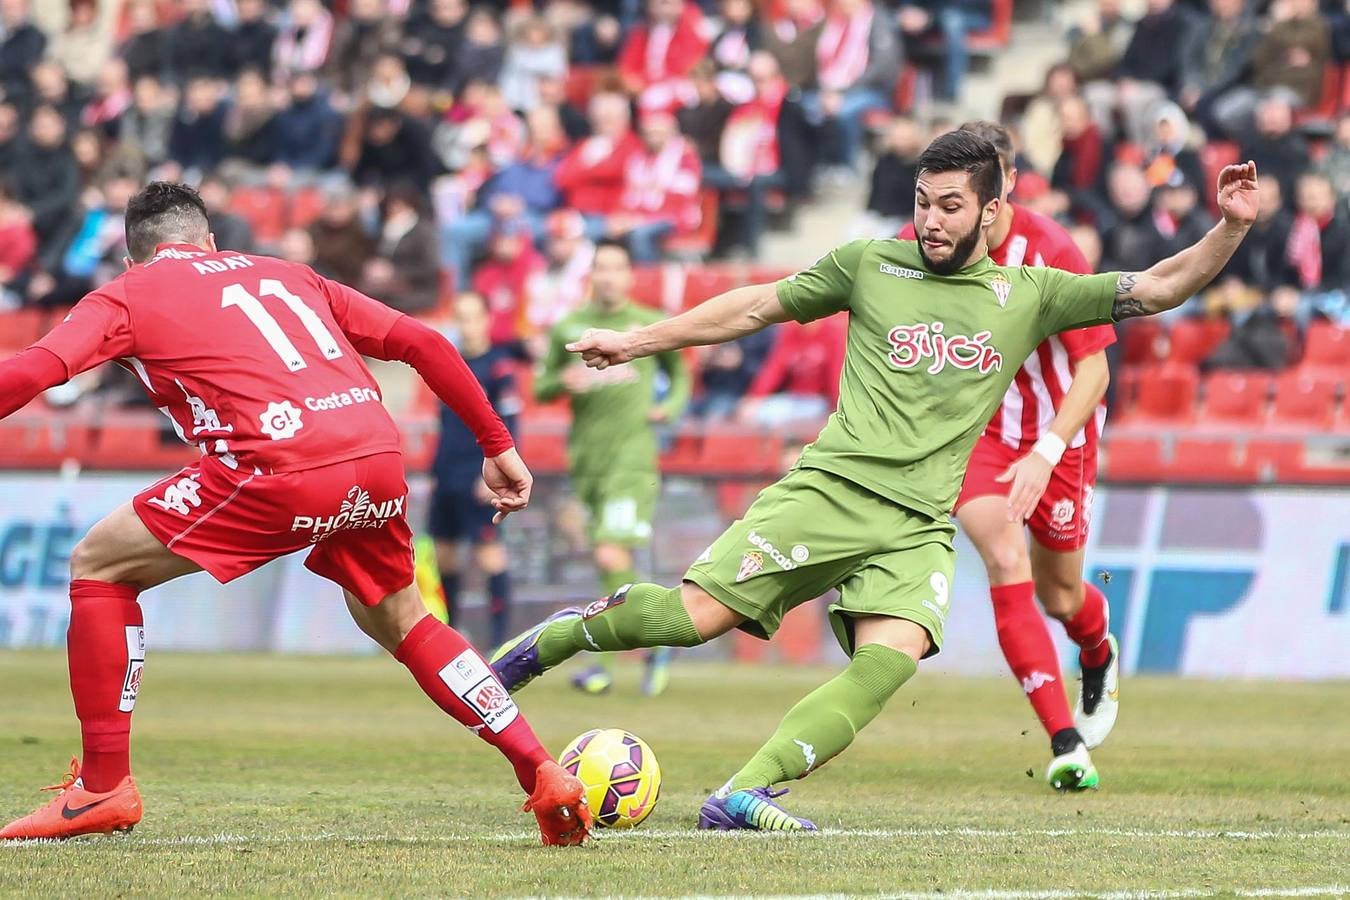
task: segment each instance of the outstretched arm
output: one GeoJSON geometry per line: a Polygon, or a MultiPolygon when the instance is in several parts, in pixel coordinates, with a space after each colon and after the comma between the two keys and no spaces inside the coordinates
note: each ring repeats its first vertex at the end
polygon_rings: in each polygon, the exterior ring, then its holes
{"type": "Polygon", "coordinates": [[[5,418],[25,406],[44,391],[67,380],[66,367],[62,360],[50,351],[40,347],[30,348],[0,363],[0,419],[5,418]]]}
{"type": "Polygon", "coordinates": [[[1119,274],[1112,314],[1117,321],[1127,318],[1155,314],[1178,306],[1212,281],[1228,262],[1254,222],[1258,207],[1258,184],[1255,162],[1224,167],[1218,178],[1218,197],[1223,219],[1197,243],[1141,272],[1119,274]]]}
{"type": "Polygon", "coordinates": [[[628,332],[618,332],[596,329],[589,330],[565,349],[581,354],[587,366],[600,369],[644,357],[692,346],[722,343],[756,332],[768,326],[791,318],[779,298],[775,283],[744,286],[721,294],[677,316],[628,332]]]}

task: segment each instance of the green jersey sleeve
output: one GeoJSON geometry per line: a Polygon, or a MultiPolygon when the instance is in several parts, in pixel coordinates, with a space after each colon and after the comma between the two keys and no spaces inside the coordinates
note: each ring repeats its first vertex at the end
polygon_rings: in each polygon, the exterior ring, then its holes
{"type": "Polygon", "coordinates": [[[1038,285],[1040,296],[1040,320],[1043,333],[1047,336],[1067,330],[1098,324],[1111,324],[1118,273],[1113,272],[1091,275],[1079,275],[1048,267],[1023,267],[1024,274],[1038,285]]]}
{"type": "Polygon", "coordinates": [[[778,282],[776,286],[777,295],[785,310],[798,322],[805,323],[828,316],[847,308],[851,298],[854,282],[863,253],[870,243],[870,239],[860,239],[838,247],[823,256],[810,267],[778,282]]]}
{"type": "Polygon", "coordinates": [[[564,391],[561,376],[562,369],[568,364],[569,353],[565,348],[565,341],[559,326],[555,326],[549,336],[548,346],[546,351],[536,368],[533,387],[535,398],[540,402],[548,402],[561,395],[564,391]]]}

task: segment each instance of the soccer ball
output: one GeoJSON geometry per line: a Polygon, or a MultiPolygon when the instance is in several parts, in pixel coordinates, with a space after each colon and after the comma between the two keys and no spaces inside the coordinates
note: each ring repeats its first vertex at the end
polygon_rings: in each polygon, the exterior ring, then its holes
{"type": "Polygon", "coordinates": [[[654,810],[661,786],[660,766],[651,748],[638,737],[619,729],[594,729],[573,739],[558,759],[565,770],[579,778],[586,788],[586,798],[596,820],[602,827],[631,828],[641,823],[654,810]]]}

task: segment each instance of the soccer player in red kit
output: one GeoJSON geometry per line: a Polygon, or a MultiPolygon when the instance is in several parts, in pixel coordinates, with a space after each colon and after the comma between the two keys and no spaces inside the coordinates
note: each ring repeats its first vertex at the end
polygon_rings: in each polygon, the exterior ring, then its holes
{"type": "MultiPolygon", "coordinates": [[[[1096,474],[1097,445],[1105,418],[1104,396],[1109,377],[1104,349],[1116,340],[1111,326],[1095,326],[1052,335],[1026,360],[973,451],[955,511],[961,525],[981,555],[987,569],[999,643],[1005,657],[1051,740],[1052,758],[1046,777],[1058,790],[1069,768],[1086,773],[1078,787],[1095,787],[1099,778],[1087,751],[1103,742],[1117,718],[1118,650],[1108,628],[1108,608],[1102,591],[1081,577],[1096,474]],[[1079,647],[1082,682],[1076,710],[1071,715],[1054,644],[1035,602],[1036,597],[1079,647]],[[1024,521],[1032,537],[1029,548],[1022,531],[1024,521]]],[[[960,126],[989,140],[999,152],[1004,178],[1001,210],[988,232],[991,261],[1004,266],[1037,265],[1089,275],[1089,265],[1066,231],[1053,220],[1008,202],[1017,175],[1011,138],[1003,127],[993,122],[972,122],[960,126]]],[[[907,225],[899,237],[915,240],[914,226],[907,225]]]]}
{"type": "Polygon", "coordinates": [[[129,271],[83,298],[63,324],[0,367],[0,417],[11,414],[44,390],[110,359],[131,370],[183,439],[202,448],[200,461],[154,484],[95,524],[72,553],[67,661],[84,750],[52,801],[0,831],[0,839],[54,838],[131,829],[142,817],[142,804],[129,764],[130,725],[146,655],[139,592],[201,569],[225,583],[285,554],[308,549],[307,568],[341,585],[350,611],[360,628],[406,667],[435,704],[508,758],[536,816],[544,844],[577,844],[586,839],[591,821],[580,782],[557,766],[482,658],[460,634],[428,615],[415,584],[399,433],[361,356],[408,362],[475,433],[485,458],[483,473],[500,517],[526,507],[533,481],[503,425],[456,350],[432,329],[302,265],[216,249],[201,199],[187,187],[157,181],[140,192],[125,211],[129,271]]]}

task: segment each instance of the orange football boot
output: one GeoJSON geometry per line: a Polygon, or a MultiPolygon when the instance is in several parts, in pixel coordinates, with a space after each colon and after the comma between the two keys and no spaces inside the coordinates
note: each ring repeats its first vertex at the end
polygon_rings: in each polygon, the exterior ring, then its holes
{"type": "Polygon", "coordinates": [[[60,791],[56,797],[29,815],[13,821],[0,832],[0,840],[43,839],[64,839],[80,835],[131,831],[142,818],[143,810],[141,798],[133,778],[128,774],[111,792],[95,793],[87,790],[79,783],[80,765],[78,759],[72,758],[70,770],[61,783],[42,789],[48,791],[60,791]]]}
{"type": "Polygon", "coordinates": [[[586,800],[584,786],[580,780],[566,772],[558,763],[549,760],[540,764],[537,770],[535,791],[522,807],[522,811],[533,811],[538,821],[541,841],[544,845],[558,846],[580,845],[589,837],[594,818],[586,800]]]}

